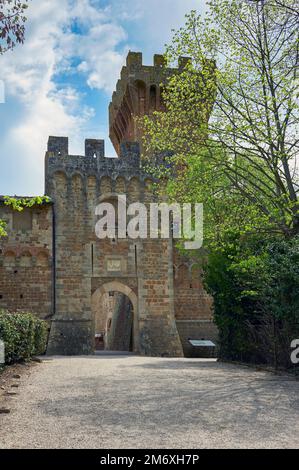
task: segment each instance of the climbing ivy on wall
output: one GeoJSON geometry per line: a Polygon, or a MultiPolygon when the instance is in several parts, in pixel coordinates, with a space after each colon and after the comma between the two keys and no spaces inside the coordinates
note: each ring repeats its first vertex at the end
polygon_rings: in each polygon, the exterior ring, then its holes
{"type": "MultiPolygon", "coordinates": [[[[10,206],[13,210],[20,212],[24,210],[24,208],[29,208],[38,205],[43,205],[44,203],[48,203],[52,200],[47,196],[39,196],[27,198],[17,198],[6,196],[4,198],[4,203],[6,206],[10,206]]],[[[6,225],[5,221],[4,221],[0,219],[0,237],[6,236],[7,234],[5,229],[6,225]]]]}
{"type": "Polygon", "coordinates": [[[15,198],[7,196],[4,197],[5,201],[5,205],[10,206],[15,210],[20,211],[27,207],[29,208],[34,206],[37,205],[41,205],[45,203],[49,203],[51,199],[47,196],[41,196],[26,198],[15,198]]]}

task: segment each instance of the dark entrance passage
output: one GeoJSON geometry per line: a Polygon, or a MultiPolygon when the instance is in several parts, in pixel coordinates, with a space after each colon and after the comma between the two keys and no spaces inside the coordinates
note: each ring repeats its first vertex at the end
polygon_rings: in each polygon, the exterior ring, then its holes
{"type": "Polygon", "coordinates": [[[133,307],[129,298],[125,294],[114,292],[115,300],[114,310],[109,321],[107,332],[106,349],[114,351],[133,351],[133,307]]]}
{"type": "Polygon", "coordinates": [[[133,321],[134,317],[133,306],[128,296],[120,292],[114,291],[110,291],[110,292],[103,294],[100,302],[99,302],[95,320],[95,350],[98,351],[104,350],[109,351],[122,351],[133,352],[133,321]]]}

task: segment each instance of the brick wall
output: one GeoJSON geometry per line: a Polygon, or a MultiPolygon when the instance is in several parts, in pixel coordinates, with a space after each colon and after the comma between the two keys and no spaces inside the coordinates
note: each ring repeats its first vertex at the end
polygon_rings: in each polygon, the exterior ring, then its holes
{"type": "Polygon", "coordinates": [[[190,257],[183,256],[176,249],[174,252],[174,296],[175,314],[176,322],[185,356],[189,357],[196,356],[205,356],[210,354],[209,350],[203,349],[194,349],[189,342],[189,338],[194,339],[203,339],[210,340],[217,343],[218,333],[217,328],[213,321],[213,299],[205,290],[203,284],[203,273],[200,259],[193,259],[190,257]]]}
{"type": "Polygon", "coordinates": [[[200,265],[190,258],[183,259],[174,248],[170,240],[99,240],[95,234],[96,217],[95,208],[101,202],[113,202],[118,194],[126,194],[128,203],[140,201],[147,203],[154,201],[152,177],[142,168],[139,144],[133,140],[141,140],[141,136],[133,118],[159,110],[164,110],[160,84],[171,74],[180,72],[188,60],[182,57],[176,69],[163,70],[163,56],[154,56],[154,66],[143,66],[142,54],[130,52],[109,108],[111,140],[118,154],[118,159],[105,158],[103,140],[87,139],[85,143],[85,155],[69,155],[67,137],[50,137],[45,160],[45,193],[53,198],[54,206],[47,205],[16,215],[14,222],[10,209],[2,205],[3,217],[8,219],[8,237],[0,241],[0,307],[35,311],[43,318],[55,312],[51,320],[51,327],[48,354],[93,354],[95,344],[96,322],[101,296],[112,290],[128,297],[133,307],[133,346],[135,351],[148,355],[179,356],[190,353],[187,342],[188,337],[201,336],[213,337],[216,331],[212,321],[212,301],[203,288],[200,265]],[[53,230],[55,234],[55,264],[52,249],[53,230]],[[55,289],[55,304],[52,296],[55,289]]]}
{"type": "Polygon", "coordinates": [[[47,204],[29,209],[25,209],[21,214],[13,211],[2,203],[0,203],[0,217],[8,222],[7,230],[8,236],[0,239],[0,308],[7,309],[11,311],[26,311],[38,314],[42,319],[51,316],[53,306],[52,297],[52,270],[53,264],[52,241],[52,206],[47,204]]]}

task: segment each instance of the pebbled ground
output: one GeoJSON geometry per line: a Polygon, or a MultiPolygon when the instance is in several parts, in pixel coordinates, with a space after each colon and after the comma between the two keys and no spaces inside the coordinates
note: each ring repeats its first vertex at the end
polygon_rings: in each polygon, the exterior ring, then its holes
{"type": "Polygon", "coordinates": [[[276,376],[268,372],[260,372],[244,367],[220,363],[211,360],[154,358],[119,355],[83,357],[61,357],[47,358],[18,380],[17,395],[5,398],[5,403],[10,409],[10,414],[0,416],[0,448],[217,448],[299,448],[299,382],[288,376],[276,376]]]}

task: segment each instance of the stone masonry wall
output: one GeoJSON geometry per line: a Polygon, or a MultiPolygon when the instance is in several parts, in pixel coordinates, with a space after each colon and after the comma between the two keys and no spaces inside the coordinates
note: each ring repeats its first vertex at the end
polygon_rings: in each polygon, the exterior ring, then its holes
{"type": "Polygon", "coordinates": [[[49,319],[53,309],[53,291],[52,272],[53,264],[52,241],[52,204],[46,204],[19,212],[14,211],[0,202],[0,218],[6,220],[8,224],[7,229],[8,236],[0,239],[0,309],[6,309],[14,312],[19,311],[26,311],[35,313],[41,318],[49,319]]]}
{"type": "Polygon", "coordinates": [[[154,241],[97,239],[95,233],[96,218],[95,209],[99,202],[113,202],[118,194],[126,194],[128,203],[145,200],[150,190],[149,176],[141,170],[139,147],[137,143],[122,143],[120,159],[110,159],[104,157],[104,145],[102,141],[86,141],[86,156],[69,156],[65,138],[54,138],[49,139],[48,151],[46,157],[46,191],[52,198],[55,204],[56,258],[57,262],[56,279],[56,313],[53,319],[48,350],[50,354],[62,353],[67,354],[90,353],[94,347],[94,314],[91,303],[91,296],[94,291],[101,288],[110,279],[126,285],[135,285],[138,299],[138,312],[134,312],[135,332],[139,337],[134,339],[134,344],[138,346],[138,351],[144,354],[159,355],[183,355],[174,317],[173,288],[173,271],[170,246],[168,242],[154,241]]]}
{"type": "Polygon", "coordinates": [[[164,69],[162,56],[155,55],[153,67],[142,64],[142,54],[130,52],[118,83],[109,108],[110,136],[119,158],[115,159],[105,158],[104,140],[87,139],[85,143],[85,155],[69,155],[68,137],[50,137],[45,160],[45,193],[50,196],[53,203],[24,210],[22,214],[15,214],[0,201],[0,218],[8,219],[8,237],[0,240],[0,308],[34,311],[42,318],[51,319],[51,328],[47,354],[93,354],[95,346],[96,320],[101,296],[111,290],[128,297],[133,307],[133,350],[145,355],[164,356],[193,355],[188,339],[212,339],[217,337],[217,331],[213,322],[212,301],[203,288],[200,265],[190,258],[182,258],[173,245],[172,240],[107,239],[99,240],[94,232],[97,220],[95,209],[100,202],[111,202],[117,209],[117,195],[125,195],[127,204],[134,202],[143,202],[147,205],[155,200],[152,179],[141,166],[140,154],[141,135],[136,123],[136,118],[157,110],[164,111],[163,87],[168,76],[181,71],[188,59],[181,57],[177,69],[164,69]]]}
{"type": "Polygon", "coordinates": [[[218,333],[217,328],[213,320],[213,299],[205,290],[203,284],[203,273],[199,259],[192,259],[191,257],[183,256],[176,250],[174,252],[174,286],[175,318],[185,356],[191,357],[197,354],[202,355],[206,354],[205,350],[197,351],[190,344],[188,339],[201,339],[210,340],[217,343],[218,333]]]}

